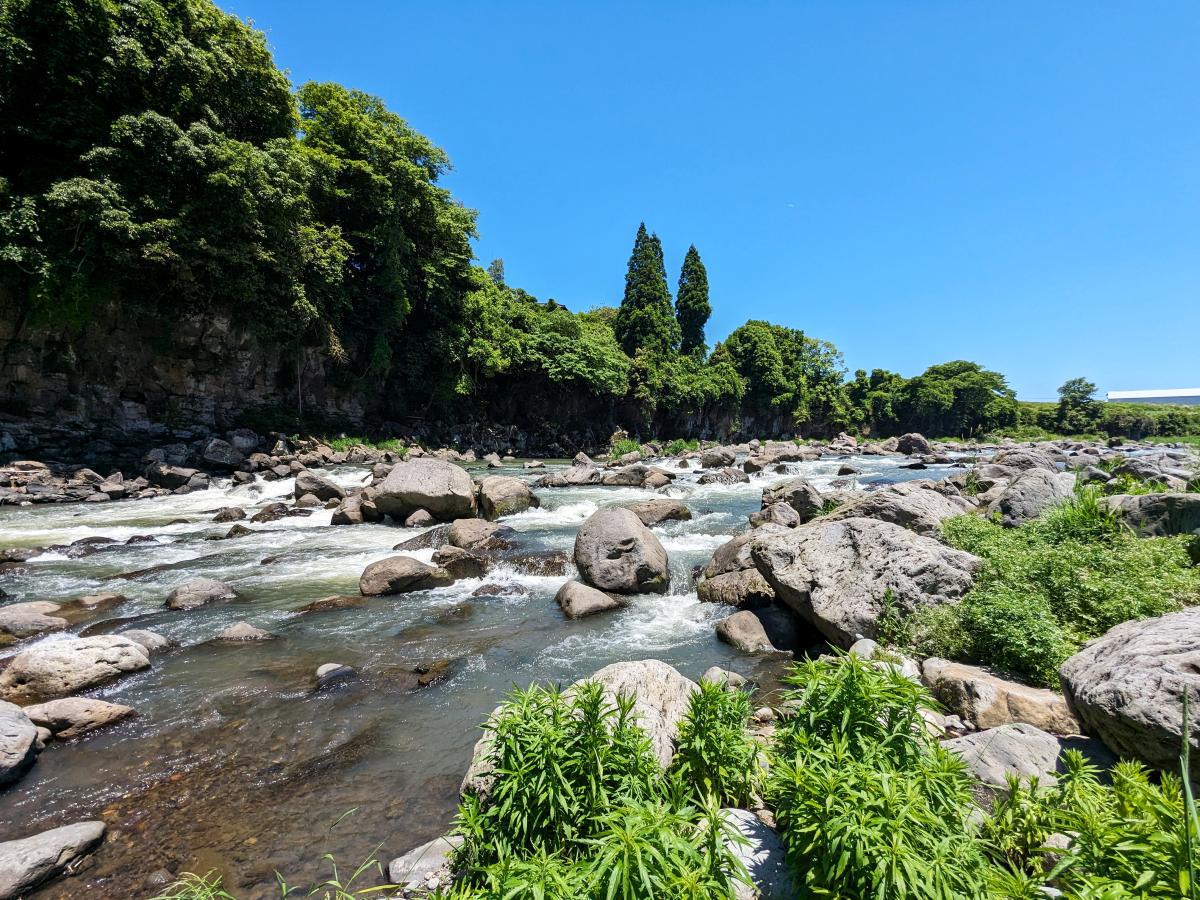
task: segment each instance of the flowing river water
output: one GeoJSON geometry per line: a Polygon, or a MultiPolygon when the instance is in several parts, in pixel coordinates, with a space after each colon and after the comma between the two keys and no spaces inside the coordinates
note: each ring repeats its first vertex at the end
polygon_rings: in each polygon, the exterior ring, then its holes
{"type": "MultiPolygon", "coordinates": [[[[577,621],[566,620],[552,598],[565,577],[534,576],[503,568],[432,591],[369,599],[358,607],[303,614],[296,609],[326,595],[354,595],[362,569],[420,531],[379,524],[331,527],[329,509],[250,526],[253,535],[213,542],[230,527],[210,522],[215,509],[236,504],[249,512],[292,494],[292,479],[236,486],[225,480],[202,492],[143,501],[0,509],[0,547],[65,545],[86,537],[150,540],[109,546],[78,559],[50,551],[32,559],[22,572],[0,575],[0,587],[16,600],[60,600],[112,590],[130,599],[91,622],[37,640],[145,627],[173,639],[179,647],[155,658],[153,666],[90,694],[135,707],[138,717],[74,742],[50,744],[23,780],[0,793],[0,842],[80,819],[102,818],[110,827],[108,839],[77,876],[52,883],[36,897],[144,897],[154,894],[154,873],[219,870],[238,898],[277,896],[276,871],[301,884],[321,880],[322,853],[331,852],[345,870],[374,855],[383,862],[446,830],[482,720],[512,686],[541,682],[569,683],[617,660],[664,659],[692,679],[717,664],[771,685],[781,663],[742,655],[715,639],[714,624],[731,610],[697,601],[690,575],[759,508],[763,488],[801,474],[823,489],[836,481],[864,489],[914,478],[943,478],[948,468],[902,469],[903,457],[851,457],[787,464],[787,473],[760,473],[747,484],[699,486],[697,470],[680,471],[673,460],[659,461],[680,477],[663,491],[593,486],[537,490],[543,506],[506,519],[525,550],[571,549],[578,526],[599,508],[662,495],[685,501],[694,518],[654,528],[671,558],[671,592],[638,598],[626,609],[577,621]],[[166,611],[162,602],[173,588],[200,575],[222,580],[240,592],[238,601],[187,611],[166,611]],[[353,666],[362,680],[332,691],[314,692],[316,667],[329,661],[353,666]],[[242,619],[279,636],[263,643],[227,644],[211,640],[226,626],[242,619]],[[439,677],[423,687],[414,671],[431,668],[439,677]],[[862,474],[837,480],[836,471],[848,463],[862,474]]],[[[345,486],[367,483],[368,468],[347,466],[322,472],[345,486]]],[[[540,470],[506,467],[499,472],[531,480],[563,464],[540,470]]],[[[0,650],[0,659],[32,643],[0,650]]],[[[432,549],[411,554],[428,561],[432,549]]]]}

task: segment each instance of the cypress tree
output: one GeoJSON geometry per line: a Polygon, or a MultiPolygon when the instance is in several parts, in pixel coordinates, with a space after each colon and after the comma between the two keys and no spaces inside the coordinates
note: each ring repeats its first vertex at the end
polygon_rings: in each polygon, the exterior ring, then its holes
{"type": "Polygon", "coordinates": [[[678,348],[680,341],[679,324],[673,315],[671,298],[667,283],[661,243],[657,235],[649,234],[641,222],[629,262],[623,298],[614,321],[614,331],[619,344],[628,355],[632,356],[641,348],[665,355],[678,348]]]}
{"type": "Polygon", "coordinates": [[[681,333],[680,352],[703,356],[707,351],[704,330],[712,310],[709,300],[706,268],[693,244],[686,253],[679,280],[675,306],[675,313],[681,333]]]}

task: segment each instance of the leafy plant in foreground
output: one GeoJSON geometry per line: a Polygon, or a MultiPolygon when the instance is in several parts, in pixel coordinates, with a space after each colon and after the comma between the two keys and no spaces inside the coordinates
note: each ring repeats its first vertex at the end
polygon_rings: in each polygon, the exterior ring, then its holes
{"type": "Polygon", "coordinates": [[[751,712],[749,695],[740,690],[729,690],[722,684],[701,680],[699,690],[692,695],[688,712],[679,726],[676,753],[670,773],[687,793],[698,799],[711,796],[736,807],[747,804],[757,785],[759,773],[758,747],[748,736],[747,727],[751,712]]]}

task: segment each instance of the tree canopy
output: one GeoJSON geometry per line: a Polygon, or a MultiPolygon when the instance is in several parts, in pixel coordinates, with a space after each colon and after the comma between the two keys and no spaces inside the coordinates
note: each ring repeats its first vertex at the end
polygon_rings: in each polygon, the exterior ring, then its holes
{"type": "Polygon", "coordinates": [[[708,352],[705,337],[705,326],[712,312],[710,304],[706,269],[695,246],[691,245],[686,253],[679,279],[675,305],[676,315],[681,334],[680,353],[702,357],[708,352]]]}
{"type": "Polygon", "coordinates": [[[669,353],[677,349],[680,343],[680,329],[672,311],[671,298],[667,283],[661,243],[656,235],[647,233],[645,223],[640,223],[628,264],[624,294],[614,322],[614,330],[619,344],[628,355],[633,356],[641,349],[656,353],[669,353]]]}

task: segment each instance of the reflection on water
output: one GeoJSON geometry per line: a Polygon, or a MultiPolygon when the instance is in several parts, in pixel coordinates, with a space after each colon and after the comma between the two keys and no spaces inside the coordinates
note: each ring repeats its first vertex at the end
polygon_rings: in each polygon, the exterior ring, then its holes
{"type": "MultiPolygon", "coordinates": [[[[673,583],[669,595],[638,598],[626,609],[580,621],[566,621],[552,599],[563,578],[528,575],[507,565],[439,590],[370,600],[355,607],[300,615],[297,608],[327,595],[355,594],[361,570],[419,531],[382,525],[330,526],[329,510],[249,526],[252,536],[216,541],[230,526],[209,521],[217,508],[234,505],[253,511],[292,492],[292,480],[216,486],[204,492],[145,501],[0,510],[0,547],[67,544],[85,537],[152,537],[155,542],[109,545],[81,559],[46,552],[0,583],[16,600],[59,599],[116,590],[131,599],[85,627],[90,632],[149,627],[181,645],[146,670],[93,693],[135,707],[139,717],[79,742],[50,745],[21,783],[0,794],[0,841],[71,821],[101,816],[110,826],[109,839],[81,876],[53,883],[39,897],[141,897],[152,872],[219,869],[239,897],[279,896],[273,872],[283,871],[293,883],[316,880],[322,852],[331,851],[346,865],[376,854],[385,861],[445,829],[482,720],[509,688],[535,681],[570,682],[614,661],[651,657],[666,660],[694,679],[713,664],[766,678],[755,660],[736,654],[713,637],[713,624],[729,610],[697,602],[690,574],[759,507],[762,489],[798,473],[827,488],[846,458],[788,465],[788,474],[755,475],[749,484],[699,486],[693,469],[660,493],[686,502],[695,517],[655,528],[670,556],[673,583]],[[166,611],[161,604],[171,589],[199,575],[224,580],[241,594],[233,603],[183,612],[166,611]],[[208,644],[225,626],[240,619],[273,632],[280,640],[244,645],[208,644]],[[329,661],[353,666],[362,679],[315,694],[315,668],[329,661]]],[[[538,490],[543,507],[506,519],[527,549],[570,549],[579,524],[600,507],[656,496],[649,490],[595,487],[538,490]]],[[[897,469],[898,458],[851,457],[859,486],[945,474],[897,469]]],[[[370,477],[366,468],[341,467],[326,473],[344,485],[362,484],[370,477]]],[[[503,471],[530,480],[557,467],[503,471]]]]}

